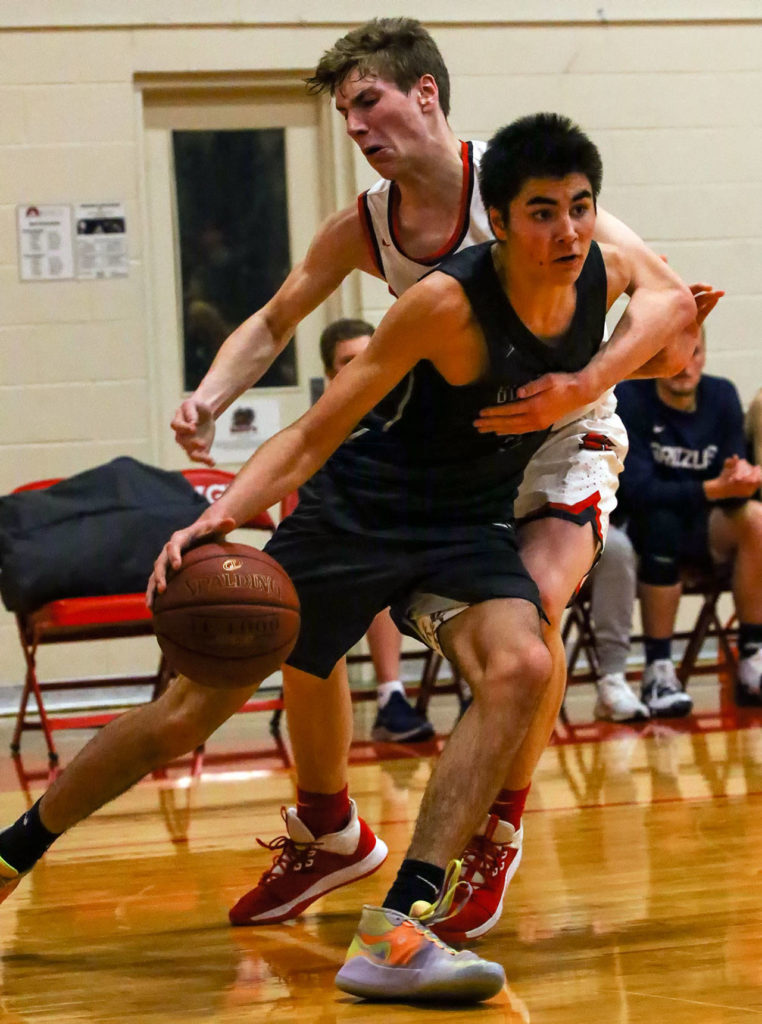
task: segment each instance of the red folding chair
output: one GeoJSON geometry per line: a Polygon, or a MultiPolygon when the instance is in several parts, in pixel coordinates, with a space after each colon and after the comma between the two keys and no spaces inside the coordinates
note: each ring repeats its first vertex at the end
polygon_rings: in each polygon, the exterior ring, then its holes
{"type": "MultiPolygon", "coordinates": [[[[29,613],[17,613],[16,617],[26,668],[24,684],[11,745],[12,753],[19,753],[22,731],[35,730],[44,732],[50,762],[57,762],[59,756],[52,736],[55,729],[80,729],[100,727],[121,713],[115,709],[51,715],[45,705],[45,693],[92,688],[116,688],[139,685],[151,685],[153,700],[165,689],[172,675],[164,659],[160,657],[156,672],[148,675],[131,675],[43,681],[38,678],[37,655],[39,646],[81,641],[100,640],[153,635],[151,611],[146,607],[144,593],[56,599],[29,613]],[[36,707],[36,714],[28,708],[32,696],[36,707]]],[[[213,468],[202,467],[182,470],[184,477],[210,502],[216,500],[235,478],[233,473],[213,468]]],[[[257,529],[272,533],[276,525],[266,512],[245,524],[246,528],[257,529]]],[[[57,478],[28,483],[16,489],[15,493],[28,490],[43,489],[55,483],[57,478]]],[[[264,710],[273,707],[272,701],[251,701],[245,710],[264,710]]]]}

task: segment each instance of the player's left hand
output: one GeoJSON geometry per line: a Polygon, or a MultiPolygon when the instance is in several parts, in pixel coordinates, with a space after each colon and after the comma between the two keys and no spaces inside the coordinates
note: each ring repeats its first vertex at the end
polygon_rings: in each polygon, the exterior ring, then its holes
{"type": "Polygon", "coordinates": [[[213,505],[196,521],[186,528],[174,532],[155,560],[152,574],[148,581],[146,593],[146,605],[151,608],[156,593],[161,593],[165,590],[168,572],[180,568],[182,561],[182,553],[195,541],[208,536],[223,536],[237,527],[234,519],[217,513],[213,505]]]}
{"type": "Polygon", "coordinates": [[[704,283],[695,283],[689,286],[696,303],[697,311],[696,322],[700,326],[709,314],[716,306],[720,298],[726,293],[722,290],[713,289],[711,285],[704,283]]]}
{"type": "Polygon", "coordinates": [[[493,433],[503,435],[524,433],[546,429],[566,415],[585,405],[588,399],[583,394],[576,374],[556,372],[546,374],[517,389],[518,401],[482,409],[473,424],[480,433],[493,433]]]}

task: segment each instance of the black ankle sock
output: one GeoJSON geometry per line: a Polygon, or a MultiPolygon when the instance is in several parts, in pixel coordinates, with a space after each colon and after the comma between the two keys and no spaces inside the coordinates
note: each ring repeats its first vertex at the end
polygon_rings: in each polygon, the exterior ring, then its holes
{"type": "Polygon", "coordinates": [[[0,833],[0,856],[9,865],[20,873],[29,870],[40,858],[59,835],[51,832],[42,824],[39,814],[39,801],[12,825],[0,833]]]}
{"type": "Polygon", "coordinates": [[[758,624],[739,623],[739,635],[738,639],[739,651],[742,658],[749,657],[753,655],[762,645],[762,625],[758,624]]]}
{"type": "Polygon", "coordinates": [[[647,665],[657,660],[669,660],[671,657],[671,638],[660,638],[644,637],[644,645],[647,665]]]}
{"type": "Polygon", "coordinates": [[[408,914],[415,901],[422,900],[431,903],[435,900],[444,881],[445,873],[444,869],[428,862],[412,859],[404,859],[392,887],[383,902],[384,907],[408,914]]]}

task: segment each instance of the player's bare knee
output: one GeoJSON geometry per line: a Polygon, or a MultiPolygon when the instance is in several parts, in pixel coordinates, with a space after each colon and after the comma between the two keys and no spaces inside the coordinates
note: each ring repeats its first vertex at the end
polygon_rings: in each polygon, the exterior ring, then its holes
{"type": "Polygon", "coordinates": [[[518,641],[513,643],[509,649],[494,652],[490,657],[484,671],[480,686],[481,694],[493,707],[509,701],[534,707],[550,676],[552,664],[550,653],[540,637],[530,634],[518,641]]]}

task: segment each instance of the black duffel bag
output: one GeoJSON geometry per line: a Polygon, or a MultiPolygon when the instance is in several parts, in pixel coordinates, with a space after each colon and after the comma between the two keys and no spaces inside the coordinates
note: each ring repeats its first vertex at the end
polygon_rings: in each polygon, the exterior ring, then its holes
{"type": "Polygon", "coordinates": [[[158,469],[128,457],[120,457],[106,464],[75,475],[44,489],[17,492],[0,498],[0,595],[7,610],[27,613],[54,599],[138,592],[144,590],[155,559],[171,533],[192,523],[207,506],[206,499],[197,493],[181,473],[158,469]]]}

